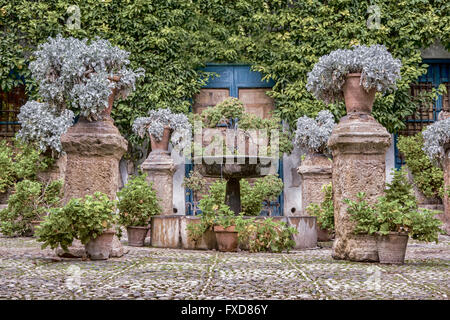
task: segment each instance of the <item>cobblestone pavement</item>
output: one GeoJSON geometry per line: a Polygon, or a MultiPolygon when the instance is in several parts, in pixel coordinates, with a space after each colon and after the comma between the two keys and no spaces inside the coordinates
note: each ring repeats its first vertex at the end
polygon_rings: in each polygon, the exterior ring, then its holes
{"type": "Polygon", "coordinates": [[[222,253],[214,251],[191,251],[185,250],[129,247],[129,253],[123,257],[101,261],[83,261],[79,259],[58,259],[52,250],[42,250],[34,238],[6,238],[0,236],[0,299],[443,299],[447,300],[450,295],[450,237],[441,235],[439,244],[427,244],[409,241],[405,265],[400,266],[336,261],[331,258],[330,242],[322,248],[280,254],[239,252],[235,253],[222,253]]]}

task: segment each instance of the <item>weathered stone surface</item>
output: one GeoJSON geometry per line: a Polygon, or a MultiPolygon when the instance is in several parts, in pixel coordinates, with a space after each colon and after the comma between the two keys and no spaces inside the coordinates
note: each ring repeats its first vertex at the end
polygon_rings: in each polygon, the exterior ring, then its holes
{"type": "Polygon", "coordinates": [[[340,122],[333,131],[328,144],[333,153],[333,182],[336,237],[333,246],[333,259],[346,259],[354,261],[378,261],[378,256],[376,250],[376,241],[370,237],[355,236],[353,232],[355,223],[351,221],[347,212],[347,205],[342,201],[347,198],[355,201],[358,192],[365,192],[368,203],[374,203],[378,197],[382,195],[385,187],[385,154],[391,142],[391,137],[384,127],[379,124],[372,116],[365,114],[353,113],[342,118],[340,122]]]}
{"type": "Polygon", "coordinates": [[[50,181],[60,180],[64,181],[65,180],[65,176],[67,161],[67,156],[66,154],[62,154],[59,158],[56,159],[55,163],[44,171],[41,171],[37,173],[37,179],[41,182],[46,183],[50,181]]]}
{"type": "Polygon", "coordinates": [[[317,217],[301,216],[291,216],[287,218],[288,224],[293,227],[297,229],[298,234],[293,236],[295,243],[294,249],[300,249],[313,248],[317,247],[317,241],[318,239],[316,227],[317,227],[316,221],[317,217]]]}
{"type": "Polygon", "coordinates": [[[110,118],[103,121],[95,121],[91,122],[81,119],[62,136],[61,140],[63,147],[67,154],[67,159],[65,183],[64,188],[64,203],[68,202],[69,199],[81,197],[99,191],[108,195],[111,199],[115,199],[118,188],[119,180],[119,172],[118,165],[120,159],[127,149],[127,141],[122,137],[110,118]]]}
{"type": "Polygon", "coordinates": [[[157,196],[160,200],[160,204],[162,209],[161,215],[173,215],[173,176],[175,169],[174,162],[169,153],[167,152],[160,152],[152,151],[146,160],[142,163],[141,168],[147,175],[147,180],[149,183],[153,183],[153,187],[156,191],[157,196]]]}
{"type": "MultiPolygon", "coordinates": [[[[447,191],[444,197],[443,201],[444,205],[444,214],[442,218],[444,224],[443,227],[446,233],[450,235],[450,198],[447,191]]],[[[444,183],[447,189],[450,189],[450,144],[447,144],[445,147],[444,173],[444,183]]]]}
{"type": "Polygon", "coordinates": [[[68,249],[68,251],[64,251],[60,246],[56,250],[55,248],[55,252],[59,257],[72,258],[80,258],[87,257],[85,247],[81,242],[80,240],[74,240],[71,245],[68,249]]]}
{"type": "Polygon", "coordinates": [[[152,217],[151,224],[151,244],[153,247],[166,248],[181,248],[180,233],[180,222],[181,216],[177,215],[167,215],[165,216],[156,216],[152,217]]]}
{"type": "Polygon", "coordinates": [[[111,258],[116,258],[121,257],[125,254],[129,252],[129,248],[124,247],[116,235],[114,235],[112,242],[112,247],[110,255],[111,258]]]}
{"type": "Polygon", "coordinates": [[[323,186],[331,182],[332,176],[332,162],[329,158],[322,154],[308,154],[301,164],[298,168],[298,172],[302,178],[302,214],[307,216],[306,210],[307,206],[312,203],[321,203],[324,199],[324,194],[322,191],[323,186]]]}
{"type": "Polygon", "coordinates": [[[201,222],[201,220],[199,217],[191,216],[181,216],[179,222],[180,220],[180,230],[181,246],[183,249],[187,249],[194,250],[192,249],[208,250],[217,249],[217,243],[214,231],[210,230],[206,231],[202,238],[196,242],[189,239],[187,226],[190,224],[197,224],[201,222]]]}

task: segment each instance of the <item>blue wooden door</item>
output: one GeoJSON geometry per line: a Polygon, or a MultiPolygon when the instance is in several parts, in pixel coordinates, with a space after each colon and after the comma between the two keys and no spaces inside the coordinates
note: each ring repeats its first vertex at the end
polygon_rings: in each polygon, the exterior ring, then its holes
{"type": "MultiPolygon", "coordinates": [[[[203,108],[207,105],[211,105],[219,102],[227,97],[235,97],[241,99],[246,106],[251,105],[253,101],[261,107],[256,109],[261,112],[260,116],[266,116],[268,111],[268,104],[257,100],[265,99],[261,92],[265,90],[270,90],[274,84],[273,80],[263,81],[262,76],[259,72],[251,71],[249,65],[237,64],[228,65],[218,64],[209,64],[203,70],[214,75],[210,79],[200,95],[197,99],[203,101],[203,104],[198,101],[194,104],[193,108],[203,108]]],[[[281,194],[276,202],[269,204],[273,215],[282,215],[283,211],[283,194],[281,194]]],[[[186,190],[186,203],[192,203],[193,199],[191,190],[186,190]]],[[[280,159],[278,173],[281,179],[283,179],[283,169],[282,162],[280,159]]],[[[186,164],[186,177],[193,168],[192,164],[186,164]]],[[[186,214],[192,215],[192,207],[188,204],[186,214]]],[[[268,212],[264,210],[260,213],[265,216],[268,212]]],[[[191,110],[197,112],[200,110],[191,110]]]]}

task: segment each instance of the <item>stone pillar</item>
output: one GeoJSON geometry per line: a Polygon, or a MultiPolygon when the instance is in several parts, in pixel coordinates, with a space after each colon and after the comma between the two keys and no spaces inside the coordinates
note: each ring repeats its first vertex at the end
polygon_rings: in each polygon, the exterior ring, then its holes
{"type": "Polygon", "coordinates": [[[82,118],[61,137],[63,149],[67,154],[67,160],[65,176],[64,193],[64,203],[66,203],[72,198],[80,198],[98,191],[107,194],[110,199],[115,199],[119,184],[119,162],[122,156],[127,151],[127,142],[120,134],[118,130],[114,125],[112,119],[101,121],[88,121],[82,118]]]}
{"type": "Polygon", "coordinates": [[[365,192],[368,203],[373,203],[383,194],[385,186],[385,154],[391,142],[391,136],[384,127],[377,122],[371,115],[357,112],[344,116],[334,129],[328,144],[333,154],[332,178],[334,198],[335,222],[336,237],[333,246],[332,256],[336,259],[344,259],[354,261],[378,261],[378,256],[375,236],[355,235],[353,231],[355,223],[351,221],[347,211],[347,205],[342,201],[346,198],[356,201],[358,192],[365,192]]]}
{"type": "MultiPolygon", "coordinates": [[[[128,142],[120,135],[119,130],[115,127],[112,119],[109,117],[102,121],[88,121],[82,118],[61,137],[62,146],[67,155],[64,189],[64,195],[63,202],[66,203],[72,198],[80,198],[98,191],[106,194],[112,200],[116,199],[116,195],[119,185],[119,162],[123,154],[127,151],[128,142]]],[[[79,240],[75,240],[69,250],[69,252],[65,252],[60,248],[56,249],[56,253],[61,256],[76,257],[81,257],[85,255],[84,247],[79,240]]],[[[114,236],[111,257],[119,257],[126,253],[117,236],[114,236]]]]}
{"type": "Polygon", "coordinates": [[[444,171],[444,184],[446,188],[447,192],[445,194],[443,199],[444,207],[443,223],[444,223],[442,228],[444,229],[446,233],[450,235],[450,197],[448,193],[450,192],[450,179],[450,144],[448,144],[444,146],[445,152],[445,158],[443,163],[444,171]]]}
{"type": "Polygon", "coordinates": [[[298,168],[298,172],[302,178],[302,215],[308,215],[306,209],[310,203],[321,203],[324,199],[324,194],[322,191],[323,186],[331,182],[332,178],[332,161],[327,157],[324,154],[308,154],[301,164],[298,168]]]}
{"type": "Polygon", "coordinates": [[[155,150],[151,152],[146,160],[142,163],[141,168],[147,175],[147,182],[153,182],[153,186],[159,199],[162,210],[161,215],[173,215],[173,176],[175,169],[174,162],[168,151],[155,150]]]}

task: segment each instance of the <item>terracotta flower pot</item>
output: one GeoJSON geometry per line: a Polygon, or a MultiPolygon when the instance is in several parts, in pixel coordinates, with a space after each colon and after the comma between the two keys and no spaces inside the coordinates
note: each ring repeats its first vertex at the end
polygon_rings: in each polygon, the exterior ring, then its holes
{"type": "Polygon", "coordinates": [[[343,91],[347,114],[355,112],[364,113],[370,114],[371,112],[375,97],[376,89],[374,88],[367,92],[360,84],[361,73],[351,73],[347,75],[345,83],[343,87],[343,91]]]}
{"type": "Polygon", "coordinates": [[[317,226],[316,230],[317,230],[318,241],[323,242],[331,241],[333,239],[334,235],[333,231],[327,230],[328,229],[323,229],[318,226],[317,226]]]}
{"type": "Polygon", "coordinates": [[[140,247],[144,246],[146,236],[150,228],[149,227],[137,226],[129,226],[127,227],[128,241],[128,245],[131,246],[140,247]]]}
{"type": "Polygon", "coordinates": [[[219,251],[226,252],[236,252],[238,247],[238,233],[239,232],[235,231],[235,226],[231,226],[226,228],[224,228],[220,226],[214,226],[214,231],[216,235],[216,238],[219,251]]]}
{"type": "Polygon", "coordinates": [[[105,260],[109,258],[112,248],[112,244],[113,238],[115,234],[115,231],[107,230],[102,234],[91,240],[85,245],[85,247],[88,257],[92,260],[105,260]]]}
{"type": "Polygon", "coordinates": [[[151,147],[152,152],[156,151],[157,152],[165,151],[166,153],[168,150],[169,142],[171,134],[171,130],[170,127],[165,127],[163,132],[163,136],[159,142],[153,135],[150,135],[151,147]]]}
{"type": "Polygon", "coordinates": [[[378,252],[379,258],[380,263],[389,264],[403,264],[404,262],[406,251],[408,239],[408,233],[391,232],[387,235],[379,235],[377,241],[378,252]]]}

